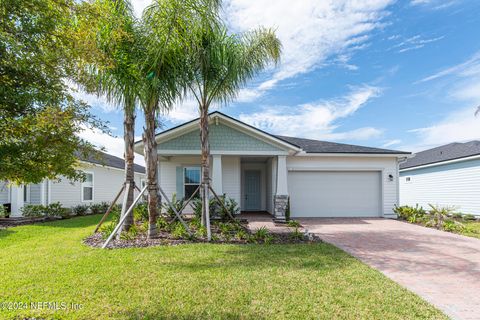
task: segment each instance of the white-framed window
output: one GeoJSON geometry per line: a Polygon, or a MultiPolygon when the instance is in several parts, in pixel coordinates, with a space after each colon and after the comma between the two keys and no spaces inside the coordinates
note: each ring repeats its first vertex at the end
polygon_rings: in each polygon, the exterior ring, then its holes
{"type": "Polygon", "coordinates": [[[85,172],[85,180],[81,185],[81,193],[82,201],[85,202],[92,202],[94,199],[94,176],[92,172],[85,172]]]}
{"type": "MultiPolygon", "coordinates": [[[[188,200],[191,196],[196,190],[200,184],[200,179],[201,171],[200,167],[185,167],[184,170],[184,198],[188,200]]],[[[198,194],[198,192],[196,196],[200,195],[198,194]]]]}

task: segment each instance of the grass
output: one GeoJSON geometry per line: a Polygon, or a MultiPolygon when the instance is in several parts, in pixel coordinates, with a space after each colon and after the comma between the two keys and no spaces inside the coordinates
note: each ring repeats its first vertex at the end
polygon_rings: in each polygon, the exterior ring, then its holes
{"type": "Polygon", "coordinates": [[[470,221],[466,222],[463,222],[466,227],[465,229],[460,232],[460,234],[467,236],[478,238],[480,239],[480,221],[470,221]]]}
{"type": "Polygon", "coordinates": [[[0,310],[0,319],[31,317],[54,319],[272,319],[279,318],[396,319],[445,319],[444,315],[423,300],[342,251],[328,244],[276,245],[219,245],[195,244],[178,246],[109,250],[93,249],[82,244],[81,240],[92,232],[100,216],[88,216],[67,220],[0,230],[0,302],[25,302],[38,301],[82,304],[82,309],[53,310],[46,308],[38,310],[0,310]]]}

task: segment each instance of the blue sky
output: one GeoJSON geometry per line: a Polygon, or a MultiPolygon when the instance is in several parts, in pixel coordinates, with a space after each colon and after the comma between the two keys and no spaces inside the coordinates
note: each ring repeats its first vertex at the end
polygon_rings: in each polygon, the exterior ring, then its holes
{"type": "MultiPolygon", "coordinates": [[[[282,61],[279,66],[269,68],[241,90],[236,101],[224,106],[214,106],[221,111],[272,133],[409,151],[416,151],[451,142],[480,139],[480,117],[473,116],[480,100],[480,1],[444,0],[416,0],[404,1],[382,0],[349,1],[287,0],[231,0],[224,3],[223,15],[232,31],[243,32],[259,26],[274,27],[283,45],[282,61]]],[[[107,148],[110,153],[122,156],[122,114],[101,98],[78,94],[93,106],[93,112],[110,123],[116,138],[85,130],[83,137],[107,148]]],[[[165,129],[196,117],[196,106],[193,100],[188,99],[163,118],[165,129]]],[[[137,15],[148,4],[148,0],[133,1],[137,15]]],[[[135,135],[141,136],[143,119],[139,113],[135,135]]]]}

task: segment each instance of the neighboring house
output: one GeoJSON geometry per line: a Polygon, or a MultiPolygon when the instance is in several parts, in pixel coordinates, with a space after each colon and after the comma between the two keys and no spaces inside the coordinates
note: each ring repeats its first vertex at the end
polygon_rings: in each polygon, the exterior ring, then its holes
{"type": "MultiPolygon", "coordinates": [[[[72,182],[65,178],[60,177],[60,181],[45,180],[40,183],[21,186],[10,186],[6,183],[0,183],[0,204],[10,203],[11,207],[11,216],[16,217],[21,216],[21,209],[24,205],[33,204],[40,204],[47,205],[52,203],[59,202],[65,207],[72,207],[81,204],[90,204],[104,202],[112,202],[119,191],[124,181],[124,160],[114,156],[102,153],[100,159],[92,158],[84,159],[80,160],[80,164],[77,169],[84,171],[87,179],[83,182],[72,182]]],[[[145,168],[139,165],[135,165],[135,180],[139,188],[145,183],[145,168]]]]}
{"type": "Polygon", "coordinates": [[[453,143],[416,153],[414,157],[401,164],[400,169],[400,204],[405,205],[419,205],[427,208],[429,204],[444,206],[455,206],[460,213],[480,215],[480,140],[463,143],[453,143]]]}
{"type": "MultiPolygon", "coordinates": [[[[212,112],[210,116],[210,136],[212,185],[217,194],[225,194],[238,202],[242,211],[267,211],[279,219],[284,219],[289,196],[291,217],[395,217],[392,209],[398,202],[398,165],[409,153],[397,151],[328,142],[272,135],[218,112],[212,112]]],[[[179,198],[188,198],[198,187],[200,180],[200,156],[199,120],[197,119],[157,134],[159,164],[159,184],[169,197],[176,193],[179,198]]],[[[138,140],[135,147],[137,152],[143,153],[143,142],[138,140]]]]}

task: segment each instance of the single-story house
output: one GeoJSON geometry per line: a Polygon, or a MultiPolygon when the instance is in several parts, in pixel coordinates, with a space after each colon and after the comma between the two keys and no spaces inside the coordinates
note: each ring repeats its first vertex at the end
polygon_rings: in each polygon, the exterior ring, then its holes
{"type": "Polygon", "coordinates": [[[454,206],[460,213],[480,215],[480,141],[471,141],[464,143],[453,143],[416,153],[413,157],[400,165],[400,204],[405,205],[418,205],[428,208],[428,204],[444,206],[454,206]]]}
{"type": "MultiPolygon", "coordinates": [[[[21,208],[25,205],[30,204],[38,204],[47,205],[52,203],[59,202],[67,208],[82,204],[91,204],[103,202],[112,202],[119,191],[124,181],[124,160],[120,158],[101,152],[101,157],[97,158],[91,157],[79,160],[79,165],[78,169],[84,171],[87,179],[83,182],[73,182],[61,176],[58,181],[54,181],[46,179],[38,184],[31,184],[19,186],[10,185],[6,182],[0,183],[0,204],[10,204],[11,210],[10,217],[20,217],[22,214],[21,208]]],[[[145,182],[145,168],[139,165],[135,165],[135,179],[136,183],[140,188],[145,182]]]]}
{"type": "MultiPolygon", "coordinates": [[[[210,132],[212,187],[217,194],[224,194],[236,200],[242,211],[263,211],[268,212],[278,219],[284,219],[289,201],[291,217],[396,217],[392,210],[398,202],[398,163],[411,153],[406,152],[282,136],[270,134],[219,112],[213,112],[209,114],[210,132]]],[[[159,185],[170,198],[174,194],[181,198],[188,198],[196,189],[200,182],[200,155],[199,118],[162,132],[157,135],[159,164],[158,171],[159,185]]],[[[135,147],[136,152],[143,154],[143,141],[137,141],[135,147]]]]}

